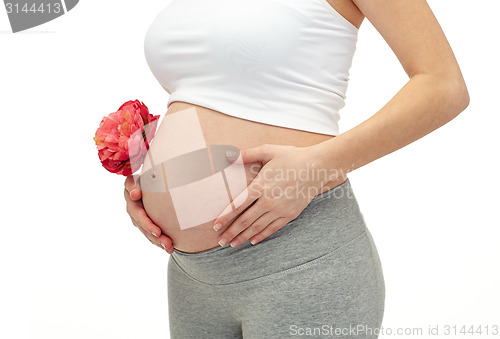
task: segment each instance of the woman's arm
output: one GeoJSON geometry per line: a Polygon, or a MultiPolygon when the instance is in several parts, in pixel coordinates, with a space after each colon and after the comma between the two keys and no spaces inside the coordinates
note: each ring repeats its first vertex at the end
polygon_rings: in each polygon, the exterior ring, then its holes
{"type": "Polygon", "coordinates": [[[371,117],[356,127],[332,139],[310,147],[298,148],[289,146],[267,145],[248,150],[241,150],[243,162],[261,161],[263,165],[260,173],[244,192],[234,199],[236,208],[227,207],[214,222],[214,228],[223,229],[238,213],[245,211],[220,235],[221,245],[234,241],[235,247],[249,239],[255,244],[272,234],[298,216],[311,200],[311,196],[305,197],[300,193],[304,191],[323,192],[325,187],[332,188],[342,183],[349,172],[411,143],[450,121],[468,106],[469,95],[458,64],[443,32],[426,1],[422,0],[352,0],[384,38],[396,55],[411,80],[383,107],[371,117]],[[328,173],[329,177],[311,180],[285,180],[268,174],[284,168],[299,171],[312,168],[328,173]],[[271,192],[288,192],[277,195],[271,192]]]}
{"type": "Polygon", "coordinates": [[[344,174],[407,145],[431,132],[453,119],[468,106],[469,100],[468,92],[458,64],[441,28],[425,0],[352,0],[381,34],[394,52],[410,78],[408,82],[388,103],[369,119],[348,131],[319,145],[319,152],[325,168],[335,168],[344,174]]]}

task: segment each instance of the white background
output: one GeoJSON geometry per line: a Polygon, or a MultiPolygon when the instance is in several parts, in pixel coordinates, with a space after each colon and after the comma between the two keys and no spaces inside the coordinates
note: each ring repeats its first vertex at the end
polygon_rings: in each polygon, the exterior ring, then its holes
{"type": "MultiPolygon", "coordinates": [[[[109,173],[101,167],[92,138],[102,117],[114,111],[125,101],[139,99],[146,103],[153,114],[164,114],[168,97],[149,70],[143,52],[143,36],[157,12],[168,5],[168,1],[82,1],[65,16],[22,33],[11,34],[6,12],[0,6],[0,139],[2,147],[2,213],[0,303],[0,337],[48,339],[113,338],[168,338],[167,267],[168,254],[151,244],[132,224],[125,210],[122,177],[109,173]]],[[[368,225],[375,239],[383,265],[386,284],[386,310],[383,324],[384,328],[424,328],[449,325],[500,325],[499,221],[498,217],[500,184],[498,155],[500,54],[497,48],[499,1],[434,0],[429,2],[454,51],[467,83],[471,99],[469,107],[453,121],[415,143],[351,173],[350,179],[368,225]]],[[[341,123],[342,132],[365,120],[383,106],[408,80],[396,57],[369,21],[365,20],[361,28],[341,123]]]]}

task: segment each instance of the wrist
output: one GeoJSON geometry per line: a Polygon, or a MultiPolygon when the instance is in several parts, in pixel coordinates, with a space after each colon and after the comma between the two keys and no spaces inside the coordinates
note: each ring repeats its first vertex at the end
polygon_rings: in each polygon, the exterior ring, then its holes
{"type": "Polygon", "coordinates": [[[326,141],[310,146],[308,150],[312,159],[312,167],[318,172],[324,173],[323,177],[327,184],[327,186],[334,187],[344,182],[347,178],[347,174],[353,169],[352,166],[348,166],[345,158],[341,156],[342,153],[338,143],[335,142],[336,137],[326,141]]]}

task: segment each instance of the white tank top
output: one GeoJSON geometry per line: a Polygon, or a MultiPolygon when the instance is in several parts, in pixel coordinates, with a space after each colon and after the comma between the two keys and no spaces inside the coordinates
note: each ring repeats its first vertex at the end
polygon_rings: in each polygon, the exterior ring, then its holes
{"type": "Polygon", "coordinates": [[[158,14],[146,33],[144,45],[146,59],[151,70],[158,81],[169,94],[168,105],[175,101],[181,101],[205,107],[236,117],[267,124],[330,135],[339,135],[339,110],[344,106],[349,75],[359,30],[324,0],[174,0],[158,14]]]}

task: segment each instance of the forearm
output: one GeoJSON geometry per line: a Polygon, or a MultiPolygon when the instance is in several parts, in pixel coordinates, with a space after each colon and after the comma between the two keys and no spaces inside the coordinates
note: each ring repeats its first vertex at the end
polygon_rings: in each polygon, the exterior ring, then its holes
{"type": "Polygon", "coordinates": [[[467,107],[469,100],[467,89],[463,83],[443,80],[437,76],[425,74],[419,74],[412,77],[405,85],[389,102],[370,118],[352,129],[316,146],[317,154],[316,158],[320,167],[339,172],[342,177],[352,171],[405,146],[424,136],[448,122],[455,117],[467,107]]]}

